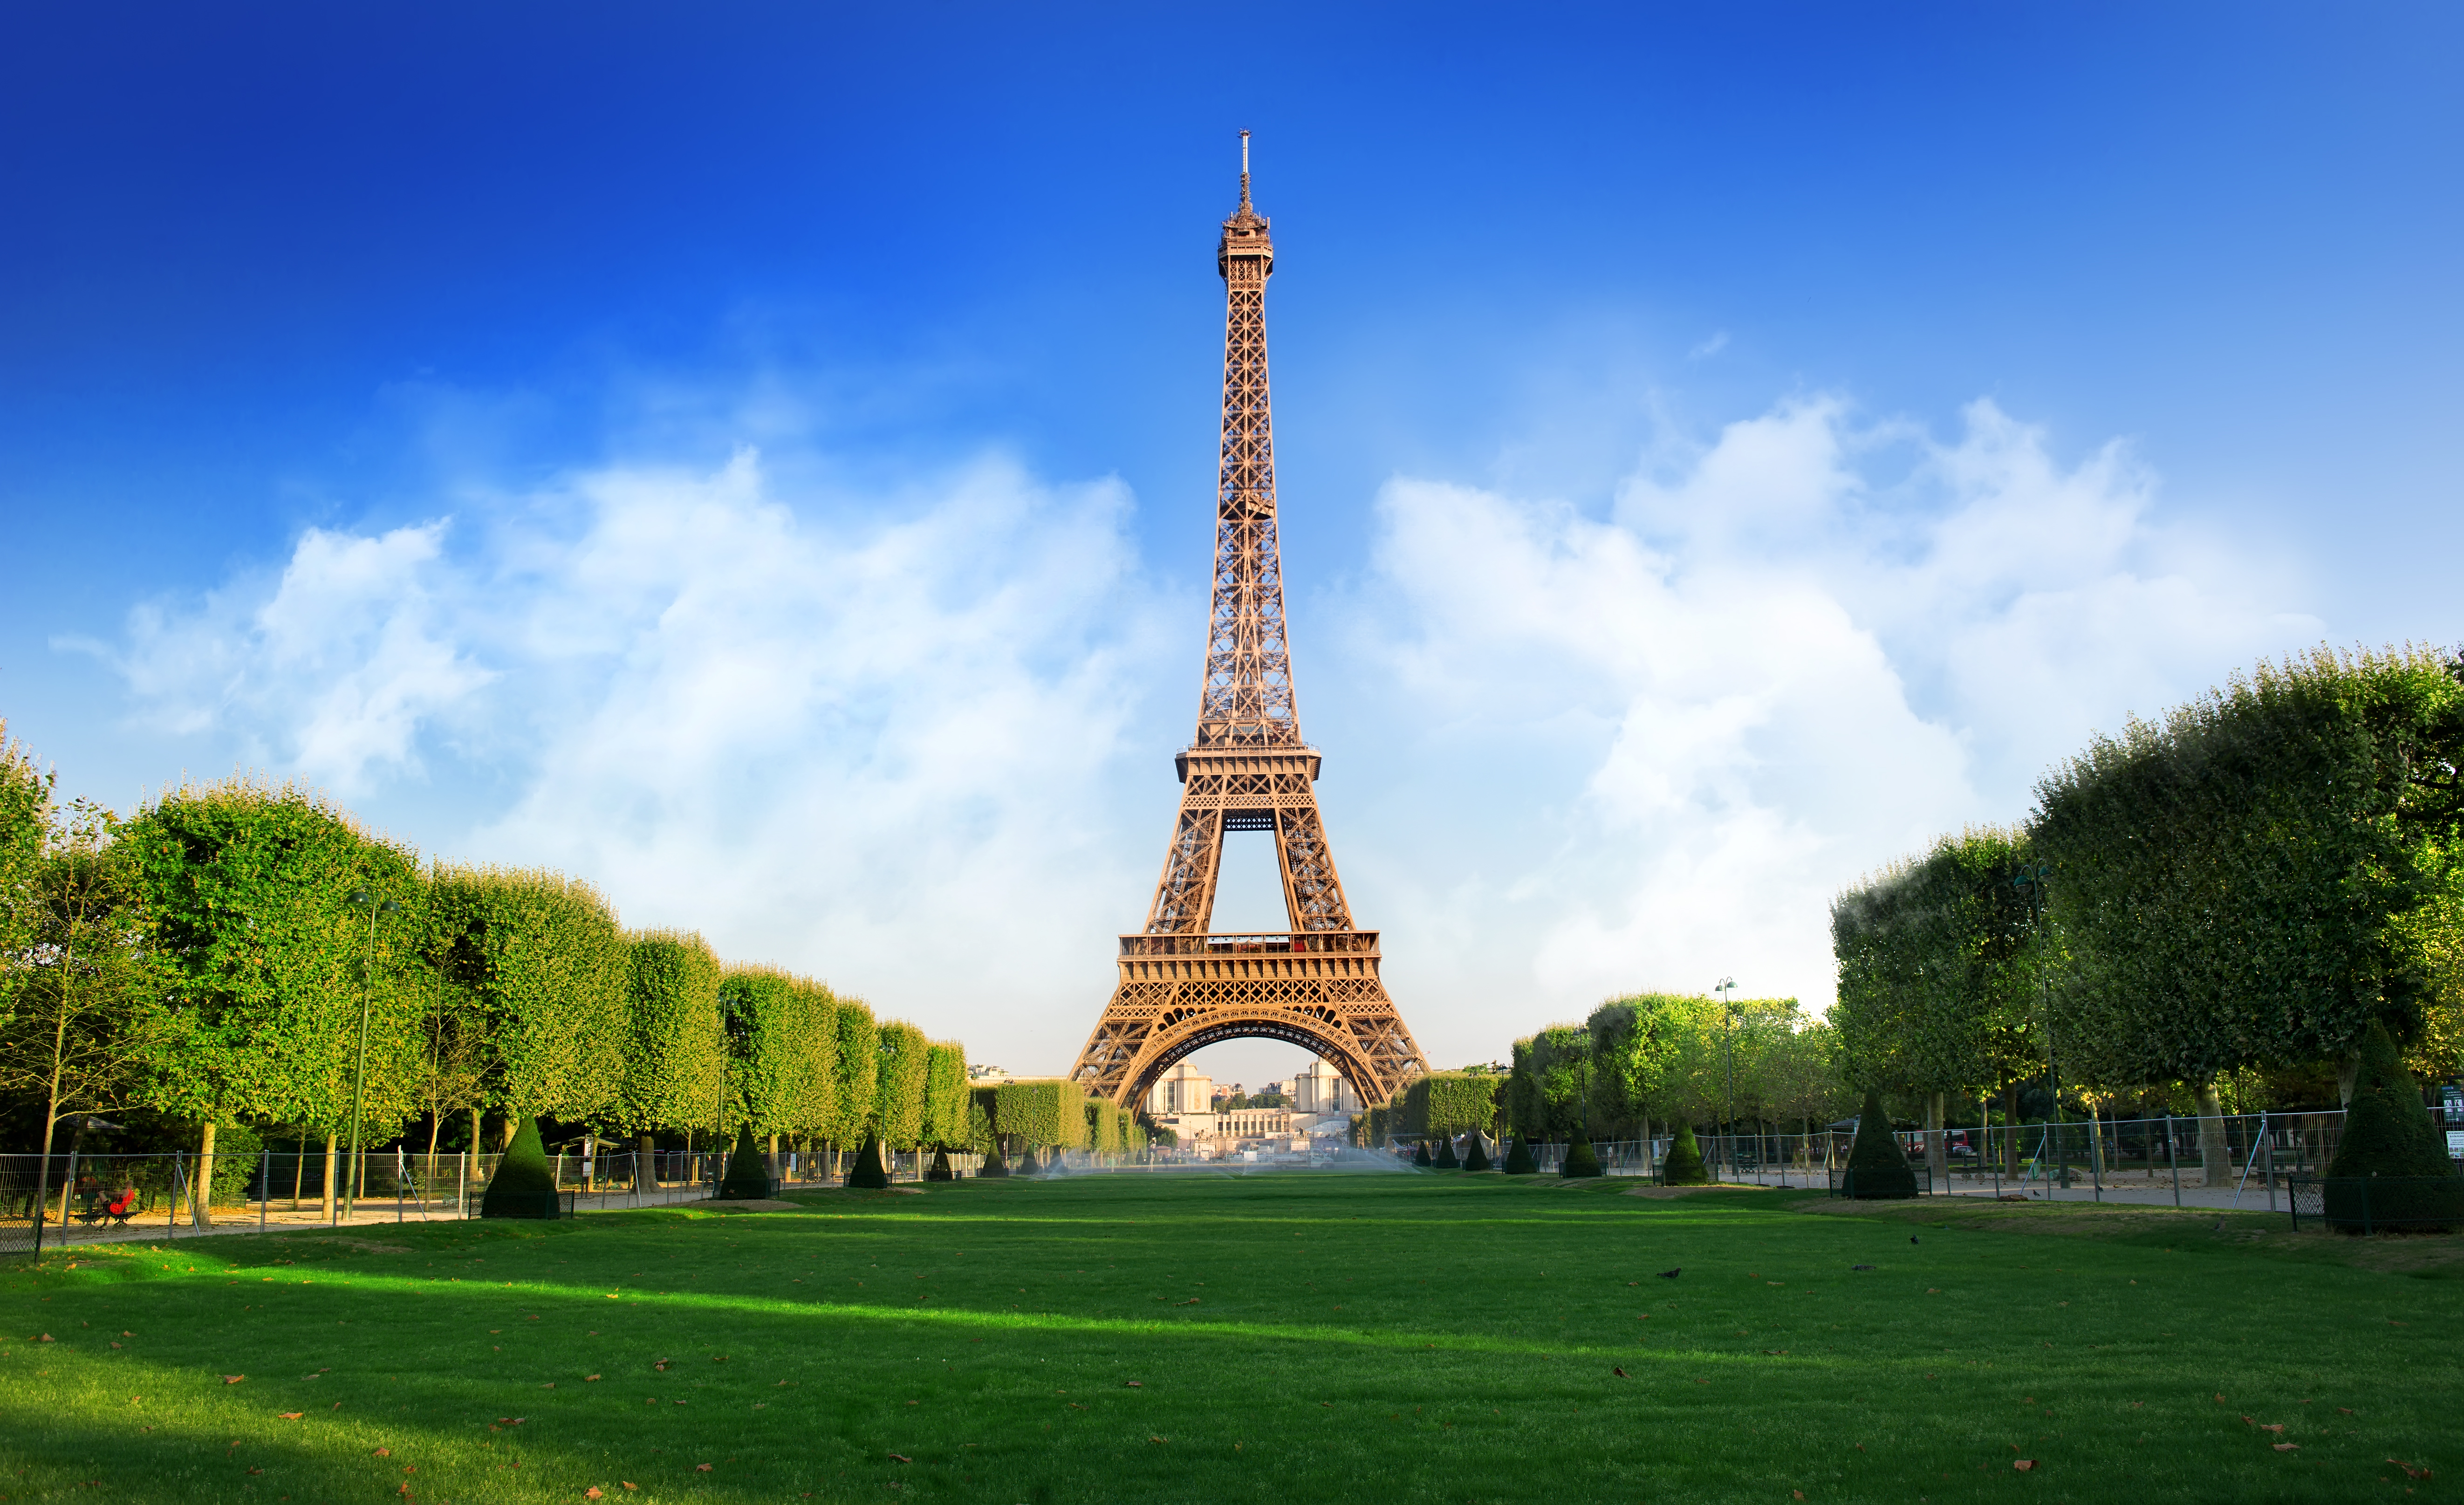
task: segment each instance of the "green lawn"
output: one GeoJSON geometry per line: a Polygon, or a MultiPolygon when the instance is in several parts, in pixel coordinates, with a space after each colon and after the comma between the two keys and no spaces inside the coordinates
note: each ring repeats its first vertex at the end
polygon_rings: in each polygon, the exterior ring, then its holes
{"type": "Polygon", "coordinates": [[[2454,1238],[2361,1241],[2284,1233],[2282,1219],[1920,1205],[1854,1211],[1783,1191],[1637,1198],[1626,1184],[1434,1175],[1292,1173],[972,1183],[913,1194],[812,1193],[804,1212],[638,1211],[549,1225],[446,1223],[346,1237],[221,1237],[100,1252],[0,1278],[0,1499],[272,1502],[618,1500],[2299,1500],[2433,1497],[2464,1465],[2464,1263],[2454,1238]],[[2389,1456],[2440,1474],[2409,1482],[2389,1456]]]}

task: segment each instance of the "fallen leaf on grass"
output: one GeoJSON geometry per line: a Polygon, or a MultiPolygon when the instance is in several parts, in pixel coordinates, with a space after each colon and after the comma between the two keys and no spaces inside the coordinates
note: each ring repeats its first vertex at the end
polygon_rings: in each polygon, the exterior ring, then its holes
{"type": "Polygon", "coordinates": [[[913,1462],[909,1456],[892,1452],[886,1455],[891,1460],[905,1464],[913,1462]]]}
{"type": "Polygon", "coordinates": [[[2020,1472],[2032,1472],[2036,1466],[2036,1460],[2022,1458],[2013,1461],[2013,1470],[2020,1472]]]}
{"type": "Polygon", "coordinates": [[[585,1377],[585,1383],[597,1382],[603,1378],[598,1374],[594,1374],[589,1376],[585,1377]]]}
{"type": "Polygon", "coordinates": [[[279,1419],[292,1420],[302,1419],[304,1413],[296,1411],[278,1414],[279,1419]]]}
{"type": "Polygon", "coordinates": [[[2283,1424],[2267,1424],[2261,1426],[2259,1429],[2281,1435],[2285,1429],[2283,1424]]]}
{"type": "Polygon", "coordinates": [[[604,1498],[604,1492],[595,1485],[584,1491],[584,1498],[594,1500],[604,1498]]]}
{"type": "Polygon", "coordinates": [[[695,1466],[696,1472],[712,1472],[713,1466],[707,1463],[702,1463],[695,1466]]]}
{"type": "Polygon", "coordinates": [[[2290,1452],[2299,1449],[2298,1443],[2280,1442],[2272,1445],[2274,1450],[2281,1452],[2290,1452]]]}
{"type": "Polygon", "coordinates": [[[263,1469],[256,1467],[252,1467],[247,1470],[248,1474],[256,1475],[262,1474],[263,1469]]]}
{"type": "Polygon", "coordinates": [[[1143,1388],[1142,1382],[1133,1380],[1125,1382],[1125,1387],[1133,1388],[1143,1388]]]}
{"type": "Polygon", "coordinates": [[[247,1378],[243,1375],[225,1375],[221,1377],[222,1382],[228,1385],[241,1383],[247,1378]]]}
{"type": "Polygon", "coordinates": [[[1159,1435],[1151,1435],[1149,1440],[1151,1444],[1163,1444],[1168,1442],[1168,1439],[1159,1435]]]}
{"type": "Polygon", "coordinates": [[[390,1456],[390,1450],[383,1447],[373,1450],[373,1456],[382,1457],[386,1457],[390,1456]]]}
{"type": "Polygon", "coordinates": [[[2396,1466],[2409,1478],[2417,1480],[2429,1480],[2431,1476],[2431,1471],[2426,1466],[2418,1469],[2389,1456],[2386,1461],[2396,1466]]]}
{"type": "Polygon", "coordinates": [[[2340,1414],[2351,1415],[2356,1413],[2353,1408],[2342,1407],[2336,1407],[2340,1414]]]}
{"type": "Polygon", "coordinates": [[[620,1485],[625,1489],[630,1491],[639,1489],[637,1485],[630,1481],[624,1481],[620,1480],[620,1485]]]}

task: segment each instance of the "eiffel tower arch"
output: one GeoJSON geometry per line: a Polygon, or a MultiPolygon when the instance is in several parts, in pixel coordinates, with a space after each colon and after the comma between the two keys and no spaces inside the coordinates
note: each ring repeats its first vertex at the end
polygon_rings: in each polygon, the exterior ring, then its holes
{"type": "Polygon", "coordinates": [[[1263,297],[1274,261],[1268,221],[1251,204],[1245,131],[1239,208],[1222,225],[1217,264],[1226,286],[1225,355],[1214,571],[1205,669],[1196,736],[1174,760],[1184,792],[1144,930],[1120,938],[1116,987],[1070,1073],[1089,1091],[1133,1109],[1165,1070],[1201,1047],[1244,1036],[1281,1039],[1312,1051],[1342,1073],[1365,1104],[1384,1104],[1427,1064],[1381,982],[1378,932],[1356,929],[1332,858],[1314,791],[1323,755],[1301,738],[1286,632],[1263,297]],[[1275,838],[1289,930],[1264,934],[1216,934],[1209,927],[1225,832],[1269,830],[1275,838]]]}

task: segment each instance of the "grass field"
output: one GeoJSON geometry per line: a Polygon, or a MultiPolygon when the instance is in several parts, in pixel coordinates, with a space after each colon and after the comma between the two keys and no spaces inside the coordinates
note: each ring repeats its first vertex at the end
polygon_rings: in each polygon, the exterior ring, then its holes
{"type": "Polygon", "coordinates": [[[0,1279],[0,1496],[12,1500],[530,1502],[587,1500],[1256,1500],[2250,1501],[2435,1498],[2464,1464],[2464,1251],[2453,1238],[2362,1241],[2284,1233],[2284,1219],[1924,1204],[1853,1211],[1788,1191],[1635,1197],[1626,1184],[1441,1175],[1296,1173],[968,1183],[914,1194],[811,1193],[803,1212],[636,1211],[556,1224],[451,1223],[348,1236],[234,1236],[96,1251],[0,1279]]]}

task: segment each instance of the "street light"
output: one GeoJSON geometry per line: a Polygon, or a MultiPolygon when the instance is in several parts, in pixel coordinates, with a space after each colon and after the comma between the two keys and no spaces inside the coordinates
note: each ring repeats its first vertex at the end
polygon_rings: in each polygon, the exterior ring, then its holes
{"type": "MultiPolygon", "coordinates": [[[[2054,1126],[2057,1129],[2064,1123],[2058,1096],[2058,1078],[2050,999],[2050,978],[2042,933],[2043,890],[2051,874],[2050,866],[2042,863],[2021,867],[2013,879],[2013,886],[2026,892],[2031,907],[2032,937],[2037,950],[2043,1004],[2043,1020],[2054,1126]]],[[[2067,1157],[2061,1157],[2058,1175],[2062,1188],[2068,1188],[2067,1157]]],[[[2060,1156],[2061,1141],[2057,1136],[2055,1141],[2057,1157],[2060,1156]]]]}
{"type": "Polygon", "coordinates": [[[363,957],[361,1015],[354,1086],[354,1104],[349,1165],[340,1218],[347,1224],[355,1214],[356,1195],[361,1176],[362,1131],[364,1096],[364,1072],[373,968],[373,941],[378,915],[401,913],[403,905],[389,897],[378,902],[367,889],[359,889],[349,896],[353,906],[367,905],[370,911],[370,923],[363,957]]]}
{"type": "Polygon", "coordinates": [[[1733,977],[1723,977],[1713,989],[1724,996],[1724,1060],[1727,1082],[1724,1131],[1727,1143],[1730,1180],[1734,1180],[1737,1172],[1733,1130],[1733,1106],[1734,1093],[1732,1038],[1736,1012],[1732,994],[1737,985],[1733,977]]]}

